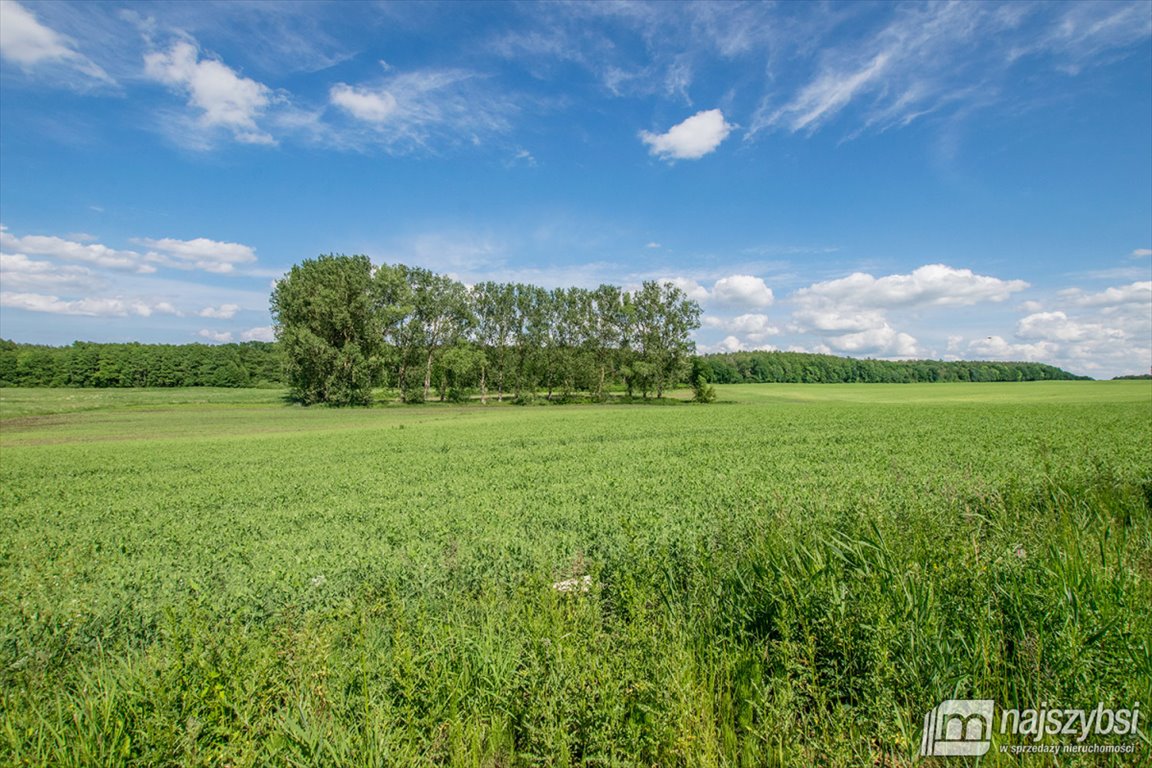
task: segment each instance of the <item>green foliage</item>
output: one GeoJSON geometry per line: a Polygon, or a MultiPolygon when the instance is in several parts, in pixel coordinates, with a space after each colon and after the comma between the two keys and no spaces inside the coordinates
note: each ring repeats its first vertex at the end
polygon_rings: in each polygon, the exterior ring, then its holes
{"type": "MultiPolygon", "coordinates": [[[[15,765],[490,765],[901,766],[915,763],[923,714],[946,697],[990,696],[1005,706],[1126,706],[1152,695],[1152,472],[1148,382],[1046,382],[1020,385],[717,386],[724,404],[706,408],[379,408],[367,411],[285,408],[273,392],[253,390],[3,390],[0,403],[0,763],[15,765]]],[[[1059,766],[1124,765],[1089,755],[1062,755],[1059,766]]],[[[995,744],[981,765],[1019,766],[995,744]]]]}
{"type": "Polygon", "coordinates": [[[700,358],[695,358],[692,363],[692,369],[690,380],[693,392],[693,401],[700,403],[707,403],[714,402],[716,398],[715,388],[711,384],[711,368],[700,360],[700,358]]]}
{"type": "Polygon", "coordinates": [[[101,388],[205,386],[220,387],[268,386],[282,383],[283,360],[278,345],[267,342],[250,342],[216,345],[102,344],[78,342],[66,347],[31,345],[0,340],[0,387],[97,387],[101,388]]]}
{"type": "Polygon", "coordinates": [[[1087,379],[1046,364],[1025,362],[951,361],[887,361],[790,352],[738,352],[706,355],[699,359],[710,369],[710,381],[723,384],[748,383],[893,383],[1034,381],[1087,379]]]}
{"type": "Polygon", "coordinates": [[[374,301],[373,267],[366,255],[346,256],[333,254],[296,264],[276,285],[271,298],[271,311],[287,364],[286,370],[292,398],[304,404],[363,405],[372,403],[372,391],[384,362],[380,356],[383,345],[382,318],[374,301]]]}

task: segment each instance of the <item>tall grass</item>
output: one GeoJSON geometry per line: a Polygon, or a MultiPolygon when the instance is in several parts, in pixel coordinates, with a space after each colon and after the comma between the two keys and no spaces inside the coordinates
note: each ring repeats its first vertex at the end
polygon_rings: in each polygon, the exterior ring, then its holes
{"type": "MultiPolygon", "coordinates": [[[[175,413],[153,414],[161,439],[128,439],[107,421],[100,441],[92,421],[5,429],[0,550],[0,762],[17,765],[903,766],[917,763],[923,714],[945,698],[992,698],[1004,706],[1124,707],[1152,701],[1152,470],[1147,452],[1152,424],[1140,405],[1110,401],[1087,388],[1080,404],[923,405],[758,401],[723,407],[419,411],[378,411],[301,426],[302,433],[257,430],[280,423],[281,410],[243,415],[223,432],[205,436],[175,413]],[[585,576],[591,588],[560,591],[555,582],[585,576]]],[[[1029,757],[1027,765],[1130,765],[1141,756],[1029,757]]],[[[981,765],[1020,765],[995,744],[981,765]]]]}

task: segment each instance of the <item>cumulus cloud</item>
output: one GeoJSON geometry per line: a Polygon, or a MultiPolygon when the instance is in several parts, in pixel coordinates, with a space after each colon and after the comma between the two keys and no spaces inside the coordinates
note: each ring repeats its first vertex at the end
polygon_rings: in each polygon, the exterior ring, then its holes
{"type": "Polygon", "coordinates": [[[229,132],[238,142],[255,144],[275,144],[275,139],[258,125],[258,120],[273,100],[274,95],[271,89],[259,82],[242,76],[222,62],[214,59],[201,59],[198,47],[188,40],[178,40],[168,50],[148,53],[145,57],[145,71],[147,76],[176,90],[187,97],[189,107],[198,112],[197,122],[200,127],[209,131],[222,130],[229,132]]]}
{"type": "Polygon", "coordinates": [[[0,282],[9,290],[38,292],[42,291],[85,290],[102,282],[90,268],[72,265],[62,265],[47,261],[34,260],[21,253],[7,253],[0,251],[0,282]]]}
{"type": "Polygon", "coordinates": [[[918,355],[917,340],[909,334],[897,331],[886,323],[880,327],[826,338],[826,344],[832,349],[842,353],[863,354],[892,357],[913,357],[918,355]]]}
{"type": "Polygon", "coordinates": [[[270,342],[276,340],[273,326],[261,326],[248,329],[241,333],[241,340],[246,341],[261,341],[270,342]]]}
{"type": "Polygon", "coordinates": [[[64,261],[77,262],[105,269],[149,274],[157,271],[157,264],[183,270],[196,269],[219,274],[233,273],[238,265],[250,263],[256,260],[254,248],[238,243],[217,241],[206,238],[195,238],[190,240],[133,238],[131,242],[151,250],[143,253],[133,250],[111,248],[101,243],[76,241],[54,236],[31,235],[16,236],[0,225],[0,253],[6,254],[5,269],[27,273],[34,270],[46,275],[51,270],[28,256],[41,256],[64,261]]]}
{"type": "Polygon", "coordinates": [[[810,299],[822,299],[839,302],[844,301],[859,307],[885,308],[919,306],[965,306],[987,301],[996,302],[1007,300],[1012,293],[1023,290],[1030,285],[1022,280],[1003,280],[990,276],[978,275],[967,269],[957,269],[941,264],[921,266],[909,274],[898,274],[877,278],[869,274],[857,272],[847,277],[818,283],[797,292],[796,297],[802,301],[810,299]]]}
{"type": "Polygon", "coordinates": [[[739,351],[742,347],[740,340],[734,336],[729,335],[722,340],[717,346],[717,351],[730,352],[739,351]]]}
{"type": "Polygon", "coordinates": [[[217,241],[205,238],[196,238],[189,240],[182,240],[171,238],[154,239],[146,238],[133,238],[133,243],[152,249],[147,255],[147,259],[178,269],[198,269],[215,273],[232,273],[237,265],[256,261],[254,249],[249,246],[238,243],[217,241]]]}
{"type": "Polygon", "coordinates": [[[779,334],[779,329],[771,324],[768,316],[764,314],[752,313],[747,313],[731,318],[723,318],[712,316],[706,316],[702,322],[705,327],[717,328],[734,334],[738,334],[754,342],[763,342],[766,338],[779,334]]]}
{"type": "Polygon", "coordinates": [[[86,298],[74,300],[63,300],[56,296],[33,293],[23,293],[0,291],[0,305],[11,308],[56,314],[101,317],[125,317],[130,315],[148,317],[157,311],[175,314],[175,310],[167,303],[152,304],[142,300],[114,298],[86,298]]]}
{"type": "Polygon", "coordinates": [[[1017,327],[1017,335],[1024,339],[1038,339],[1051,341],[1122,340],[1127,336],[1122,329],[1108,327],[1102,324],[1075,320],[1062,311],[1034,313],[1020,320],[1017,327]]]}
{"type": "Polygon", "coordinates": [[[733,127],[725,121],[722,111],[718,109],[713,109],[699,112],[661,134],[655,134],[645,130],[640,133],[641,140],[648,145],[650,154],[663,159],[677,160],[684,159],[699,159],[712,152],[727,138],[733,127]]]}
{"type": "Polygon", "coordinates": [[[1116,307],[1129,304],[1134,304],[1142,306],[1152,306],[1152,281],[1140,281],[1124,286],[1110,287],[1103,291],[1091,294],[1087,294],[1075,289],[1067,293],[1075,305],[1085,307],[1116,307]]]}
{"type": "Polygon", "coordinates": [[[671,283],[682,290],[688,298],[699,303],[707,301],[709,297],[709,292],[694,279],[683,277],[673,277],[659,280],[660,283],[671,283]]]}
{"type": "Polygon", "coordinates": [[[1051,362],[1059,355],[1059,346],[1049,341],[1043,341],[1035,343],[1010,343],[1001,336],[995,335],[986,338],[972,341],[966,346],[970,357],[989,360],[1014,361],[1051,362]]]}
{"type": "Polygon", "coordinates": [[[14,0],[0,0],[0,57],[19,65],[26,73],[48,68],[61,67],[70,72],[79,73],[86,81],[110,84],[114,82],[106,71],[78,51],[74,40],[57,32],[39,21],[36,15],[14,0]]]}
{"type": "Polygon", "coordinates": [[[144,273],[154,272],[156,268],[144,262],[140,254],[133,251],[113,249],[98,243],[82,243],[58,237],[33,235],[18,237],[10,233],[6,227],[0,227],[0,251],[10,254],[45,256],[68,261],[81,262],[110,269],[134,271],[144,273]]]}
{"type": "Polygon", "coordinates": [[[1046,362],[1070,369],[1076,372],[1108,376],[1120,372],[1144,372],[1152,361],[1152,282],[1141,282],[1111,287],[1097,292],[1086,292],[1078,288],[1061,291],[1052,302],[1057,307],[1044,311],[1030,311],[1017,322],[1013,341],[994,335],[972,341],[967,346],[968,355],[992,359],[1013,359],[1046,362]]]}
{"type": "MultiPolygon", "coordinates": [[[[985,302],[1003,302],[1013,294],[1028,287],[1023,280],[1005,280],[939,264],[921,266],[907,274],[896,274],[878,277],[860,271],[843,278],[820,282],[797,291],[788,298],[794,306],[789,327],[792,332],[817,334],[822,338],[824,346],[833,353],[901,358],[913,357],[931,353],[931,349],[922,347],[916,337],[893,327],[888,315],[893,312],[964,306],[985,302]]],[[[959,353],[962,337],[952,335],[948,340],[948,352],[959,353]]]]}
{"type": "Polygon", "coordinates": [[[223,343],[231,342],[233,338],[232,332],[228,331],[213,331],[209,329],[200,329],[197,334],[199,337],[207,339],[214,342],[223,343]]]}
{"type": "Polygon", "coordinates": [[[861,309],[841,308],[824,303],[799,309],[792,314],[796,331],[812,330],[824,332],[856,332],[883,326],[886,322],[884,312],[876,309],[861,309]]]}
{"type": "Polygon", "coordinates": [[[731,306],[763,307],[771,305],[774,299],[772,290],[767,286],[762,278],[749,275],[732,275],[717,280],[712,289],[710,296],[711,301],[716,304],[731,306]]]}
{"type": "Polygon", "coordinates": [[[206,307],[197,314],[201,317],[219,319],[229,319],[233,318],[240,308],[238,304],[224,304],[217,307],[206,307]]]}

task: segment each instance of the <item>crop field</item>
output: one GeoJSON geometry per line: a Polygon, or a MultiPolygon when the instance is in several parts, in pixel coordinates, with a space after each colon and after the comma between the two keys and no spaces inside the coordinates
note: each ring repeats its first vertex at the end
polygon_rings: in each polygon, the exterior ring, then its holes
{"type": "Polygon", "coordinates": [[[1076,743],[1071,736],[994,737],[981,765],[1137,766],[1152,753],[1152,382],[1131,381],[997,384],[718,386],[715,404],[524,406],[378,406],[369,410],[287,406],[280,390],[0,390],[0,764],[36,766],[840,766],[971,765],[974,758],[919,758],[924,714],[946,699],[994,699],[999,707],[1143,707],[1139,735],[1094,735],[1095,743],[1130,745],[1123,754],[1013,755],[1001,745],[1076,743]]]}

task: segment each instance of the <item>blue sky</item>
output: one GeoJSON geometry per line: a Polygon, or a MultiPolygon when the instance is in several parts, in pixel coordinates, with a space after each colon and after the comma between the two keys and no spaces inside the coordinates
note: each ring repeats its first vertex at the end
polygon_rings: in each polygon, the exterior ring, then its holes
{"type": "Polygon", "coordinates": [[[185,343],[272,338],[267,300],[272,281],[295,262],[327,252],[366,253],[376,261],[419,264],[471,282],[489,279],[561,286],[673,279],[704,306],[704,324],[695,338],[701,351],[770,348],[889,358],[1037,359],[1096,377],[1145,372],[1152,366],[1152,5],[1147,2],[1029,3],[514,3],[0,2],[0,337],[59,345],[81,340],[185,343]]]}

